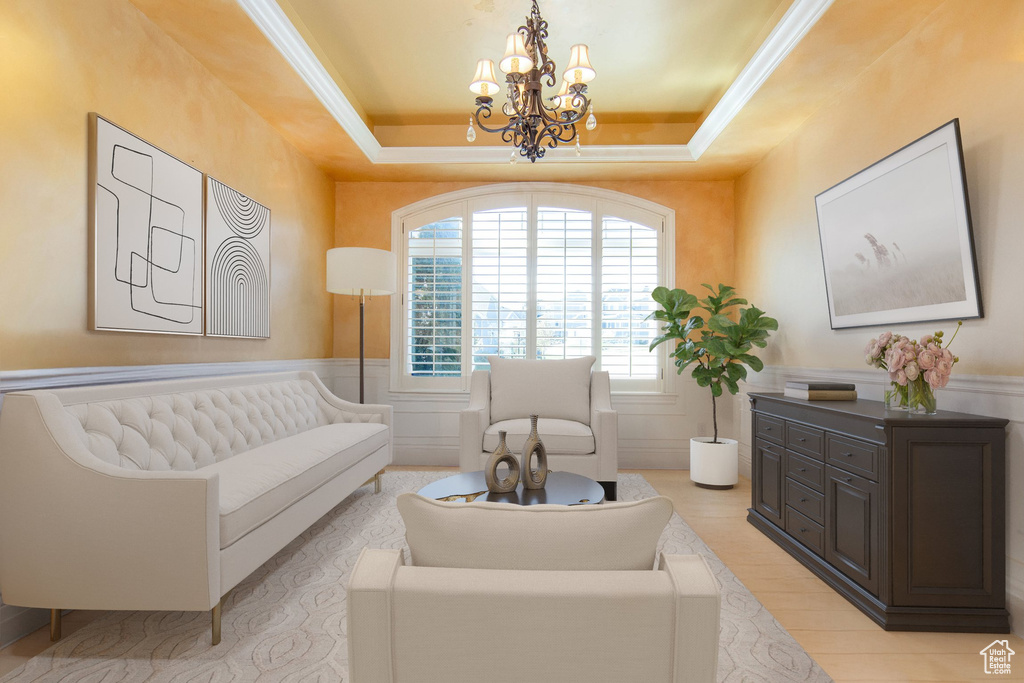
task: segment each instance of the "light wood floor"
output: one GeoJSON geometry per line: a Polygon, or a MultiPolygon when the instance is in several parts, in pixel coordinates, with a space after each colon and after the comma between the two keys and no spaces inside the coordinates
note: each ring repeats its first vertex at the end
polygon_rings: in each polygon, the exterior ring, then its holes
{"type": "MultiPolygon", "coordinates": [[[[744,478],[732,491],[710,491],[691,485],[686,471],[664,470],[638,470],[660,493],[672,499],[676,510],[708,545],[822,667],[838,682],[945,681],[1024,680],[1024,639],[1009,635],[1010,645],[1020,659],[1012,661],[1014,676],[985,676],[980,651],[997,637],[990,634],[945,634],[885,632],[745,521],[750,501],[750,482],[744,478]]],[[[9,672],[50,645],[45,627],[0,651],[0,675],[9,672]]],[[[64,616],[64,634],[71,633],[96,617],[98,613],[74,612],[64,616]]],[[[450,468],[394,467],[388,469],[448,469],[450,468]]]]}
{"type": "MultiPolygon", "coordinates": [[[[662,494],[672,499],[676,510],[692,528],[832,678],[840,682],[941,681],[1024,680],[1024,657],[1012,662],[1014,677],[985,675],[980,650],[997,638],[991,634],[968,634],[885,632],[745,520],[751,500],[750,481],[743,478],[733,490],[717,491],[698,488],[689,481],[687,471],[647,470],[639,472],[662,494]]],[[[1024,655],[1024,639],[1009,635],[1011,649],[1024,655]]]]}

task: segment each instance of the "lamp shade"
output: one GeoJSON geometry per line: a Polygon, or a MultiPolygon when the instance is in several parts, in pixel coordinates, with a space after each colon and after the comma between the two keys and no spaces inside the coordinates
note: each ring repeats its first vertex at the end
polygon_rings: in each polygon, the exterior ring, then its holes
{"type": "Polygon", "coordinates": [[[519,32],[508,34],[507,41],[506,51],[502,59],[499,64],[499,68],[506,73],[526,73],[532,68],[534,63],[527,50],[523,35],[519,32]]]}
{"type": "Polygon", "coordinates": [[[327,250],[327,290],[333,293],[342,294],[374,296],[392,294],[395,290],[396,269],[394,256],[391,252],[372,248],[344,247],[327,250]]]}
{"type": "Polygon", "coordinates": [[[478,95],[490,97],[494,97],[499,91],[499,86],[496,79],[492,60],[486,59],[482,59],[478,61],[476,72],[469,87],[471,91],[478,95]]]}
{"type": "Polygon", "coordinates": [[[572,46],[568,65],[562,77],[570,83],[587,83],[595,78],[596,72],[591,64],[589,60],[588,47],[582,44],[572,46]]]}
{"type": "Polygon", "coordinates": [[[572,101],[575,96],[569,92],[569,84],[567,81],[563,80],[560,88],[557,94],[551,98],[553,106],[557,109],[560,110],[572,108],[572,101]]]}

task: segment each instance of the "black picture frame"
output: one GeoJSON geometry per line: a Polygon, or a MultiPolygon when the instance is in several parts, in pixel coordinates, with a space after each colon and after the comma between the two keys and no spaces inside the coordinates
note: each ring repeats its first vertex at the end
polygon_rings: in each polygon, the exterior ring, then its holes
{"type": "Polygon", "coordinates": [[[815,201],[831,329],[984,317],[958,119],[954,119],[817,195],[815,201]]]}

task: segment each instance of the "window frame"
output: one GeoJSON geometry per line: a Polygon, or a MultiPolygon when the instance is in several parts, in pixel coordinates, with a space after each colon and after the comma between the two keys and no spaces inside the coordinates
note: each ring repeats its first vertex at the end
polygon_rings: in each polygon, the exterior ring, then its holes
{"type": "MultiPolygon", "coordinates": [[[[513,206],[526,206],[530,226],[535,224],[538,207],[545,206],[590,211],[596,235],[603,229],[603,217],[609,216],[645,225],[659,231],[658,284],[673,287],[675,280],[675,212],[668,207],[624,193],[587,186],[545,182],[489,184],[434,196],[405,206],[392,212],[392,251],[397,260],[395,294],[391,298],[391,334],[390,391],[397,393],[468,393],[472,369],[457,377],[419,377],[406,374],[406,360],[409,350],[406,323],[409,313],[406,288],[409,231],[446,218],[461,217],[463,240],[463,302],[462,349],[469,349],[468,362],[472,363],[471,337],[472,326],[464,323],[471,314],[472,268],[470,247],[473,212],[513,206]]],[[[669,372],[668,344],[656,350],[660,377],[656,381],[612,379],[613,393],[660,394],[673,393],[675,372],[669,372]]],[[[528,277],[532,289],[536,274],[536,230],[531,230],[528,251],[528,277]]],[[[595,354],[600,359],[600,327],[595,325],[595,354]]],[[[595,278],[595,306],[600,306],[600,275],[595,278]]],[[[595,255],[600,253],[600,239],[595,241],[595,255]]],[[[595,264],[595,275],[600,272],[598,260],[595,264]]]]}

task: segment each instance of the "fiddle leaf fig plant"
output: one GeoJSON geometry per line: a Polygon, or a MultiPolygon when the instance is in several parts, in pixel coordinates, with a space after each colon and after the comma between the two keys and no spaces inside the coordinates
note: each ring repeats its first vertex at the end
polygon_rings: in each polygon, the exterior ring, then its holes
{"type": "Polygon", "coordinates": [[[700,387],[711,387],[714,434],[713,444],[718,442],[717,408],[716,399],[723,395],[723,387],[734,395],[738,393],[739,382],[747,379],[747,365],[756,372],[763,370],[763,362],[751,353],[752,347],[765,348],[770,332],[778,329],[778,322],[754,306],[740,308],[735,320],[728,314],[733,307],[747,305],[747,300],[734,296],[735,288],[721,284],[716,289],[704,283],[710,294],[701,300],[684,290],[658,287],[652,292],[652,297],[660,306],[649,317],[664,323],[663,334],[650,342],[650,351],[668,340],[676,340],[677,344],[671,353],[679,375],[688,367],[693,366],[692,375],[700,387]]]}

